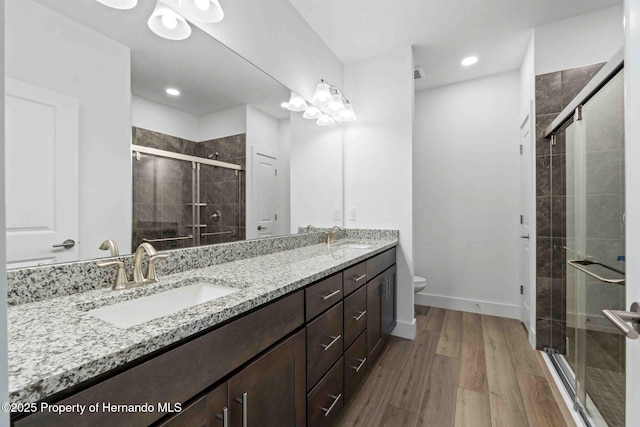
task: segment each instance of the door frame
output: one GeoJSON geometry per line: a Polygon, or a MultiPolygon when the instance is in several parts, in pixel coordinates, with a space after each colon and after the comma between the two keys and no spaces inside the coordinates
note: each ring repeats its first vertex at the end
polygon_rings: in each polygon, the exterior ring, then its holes
{"type": "MultiPolygon", "coordinates": [[[[527,115],[520,122],[520,130],[526,125],[528,120],[529,134],[529,170],[527,186],[529,203],[528,208],[528,212],[522,212],[522,214],[528,216],[529,222],[529,283],[528,289],[525,289],[529,302],[529,322],[528,337],[530,345],[536,349],[536,289],[537,285],[536,280],[536,261],[537,243],[536,238],[537,234],[536,213],[536,193],[535,189],[536,177],[536,164],[535,111],[534,100],[530,99],[528,103],[528,110],[527,115]]],[[[520,297],[520,316],[521,322],[524,316],[523,303],[525,298],[520,297]]],[[[517,142],[520,143],[521,137],[517,142]]]]}

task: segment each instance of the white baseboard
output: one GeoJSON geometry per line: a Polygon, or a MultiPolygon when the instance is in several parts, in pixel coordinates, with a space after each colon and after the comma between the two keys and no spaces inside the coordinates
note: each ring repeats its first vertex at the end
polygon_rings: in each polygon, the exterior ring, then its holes
{"type": "Polygon", "coordinates": [[[417,334],[416,318],[410,323],[409,322],[397,321],[396,326],[391,334],[398,337],[407,339],[414,340],[417,334]]]}
{"type": "Polygon", "coordinates": [[[423,293],[419,293],[415,295],[414,303],[420,305],[448,309],[483,314],[516,319],[520,319],[521,314],[519,305],[511,305],[484,301],[450,297],[423,293]]]}

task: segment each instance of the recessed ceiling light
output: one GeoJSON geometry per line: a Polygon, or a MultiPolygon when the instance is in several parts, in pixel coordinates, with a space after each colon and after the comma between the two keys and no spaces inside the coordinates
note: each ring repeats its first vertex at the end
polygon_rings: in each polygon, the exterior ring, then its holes
{"type": "Polygon", "coordinates": [[[461,61],[461,65],[465,66],[469,66],[474,64],[478,61],[478,57],[476,56],[470,56],[465,58],[461,61]]]}
{"type": "Polygon", "coordinates": [[[167,88],[166,91],[166,93],[172,96],[179,96],[181,92],[177,89],[173,88],[167,88]]]}

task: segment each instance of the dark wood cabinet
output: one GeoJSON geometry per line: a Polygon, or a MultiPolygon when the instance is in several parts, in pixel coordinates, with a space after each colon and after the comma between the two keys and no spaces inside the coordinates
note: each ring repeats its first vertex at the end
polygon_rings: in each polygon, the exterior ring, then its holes
{"type": "Polygon", "coordinates": [[[225,416],[228,421],[229,413],[229,409],[227,384],[226,382],[213,390],[207,393],[182,409],[180,413],[163,422],[159,423],[159,427],[184,427],[188,426],[201,427],[221,427],[225,426],[225,416]]]}
{"type": "Polygon", "coordinates": [[[366,329],[367,321],[367,295],[366,286],[363,286],[359,289],[344,299],[344,349],[346,350],[361,333],[366,329]]]}
{"type": "Polygon", "coordinates": [[[307,333],[307,389],[311,389],[326,372],[343,354],[343,303],[341,302],[307,325],[306,329],[307,333]]]}
{"type": "Polygon", "coordinates": [[[396,299],[396,265],[387,270],[382,274],[381,295],[381,333],[384,340],[388,337],[396,326],[396,309],[395,305],[396,299]]]}
{"type": "Polygon", "coordinates": [[[382,276],[378,276],[367,284],[367,353],[371,362],[376,358],[382,346],[381,315],[382,276]]]}
{"type": "Polygon", "coordinates": [[[355,341],[351,347],[345,352],[344,359],[344,392],[345,402],[349,402],[353,397],[360,383],[362,382],[366,375],[367,369],[367,341],[366,333],[363,332],[355,341]]]}
{"type": "Polygon", "coordinates": [[[343,390],[344,382],[343,376],[344,362],[342,357],[327,373],[323,378],[310,392],[307,399],[308,423],[308,427],[325,426],[329,426],[333,424],[344,404],[344,394],[343,390]]]}
{"type": "Polygon", "coordinates": [[[305,340],[304,331],[301,331],[273,349],[234,376],[228,381],[230,412],[230,426],[259,426],[263,427],[304,426],[306,418],[305,401],[305,340]]]}

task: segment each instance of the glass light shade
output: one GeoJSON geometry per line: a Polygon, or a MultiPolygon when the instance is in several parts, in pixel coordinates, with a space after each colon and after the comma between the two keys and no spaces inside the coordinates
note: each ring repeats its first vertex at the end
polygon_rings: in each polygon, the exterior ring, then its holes
{"type": "Polygon", "coordinates": [[[215,23],[221,21],[224,17],[224,12],[220,5],[219,0],[179,0],[179,6],[186,18],[208,23],[215,23]]]}
{"type": "Polygon", "coordinates": [[[191,33],[191,28],[184,18],[170,8],[158,1],[155,9],[147,23],[150,29],[157,35],[170,40],[182,40],[188,38],[191,33]]]}
{"type": "Polygon", "coordinates": [[[314,106],[310,106],[310,107],[306,109],[303,115],[303,118],[308,119],[316,119],[320,118],[323,114],[321,110],[314,106]]]}
{"type": "Polygon", "coordinates": [[[134,8],[137,4],[138,0],[96,0],[100,3],[109,7],[116,9],[124,10],[134,8]]]}
{"type": "Polygon", "coordinates": [[[330,86],[324,82],[320,82],[317,86],[315,92],[311,101],[314,105],[324,106],[328,105],[332,100],[332,96],[330,92],[330,86]]]}
{"type": "Polygon", "coordinates": [[[357,120],[357,117],[353,109],[352,105],[348,102],[344,105],[345,109],[343,111],[338,114],[338,120],[341,122],[351,122],[357,120]]]}
{"type": "Polygon", "coordinates": [[[329,126],[334,124],[335,120],[331,117],[329,115],[323,114],[317,119],[316,123],[317,125],[322,126],[329,126]]]}
{"type": "Polygon", "coordinates": [[[304,111],[309,107],[305,99],[293,92],[292,92],[288,103],[280,104],[284,107],[291,111],[298,112],[304,111]]]}
{"type": "Polygon", "coordinates": [[[332,95],[332,100],[328,105],[326,110],[328,114],[334,115],[338,114],[345,110],[345,107],[343,103],[341,95],[337,94],[332,95]]]}

